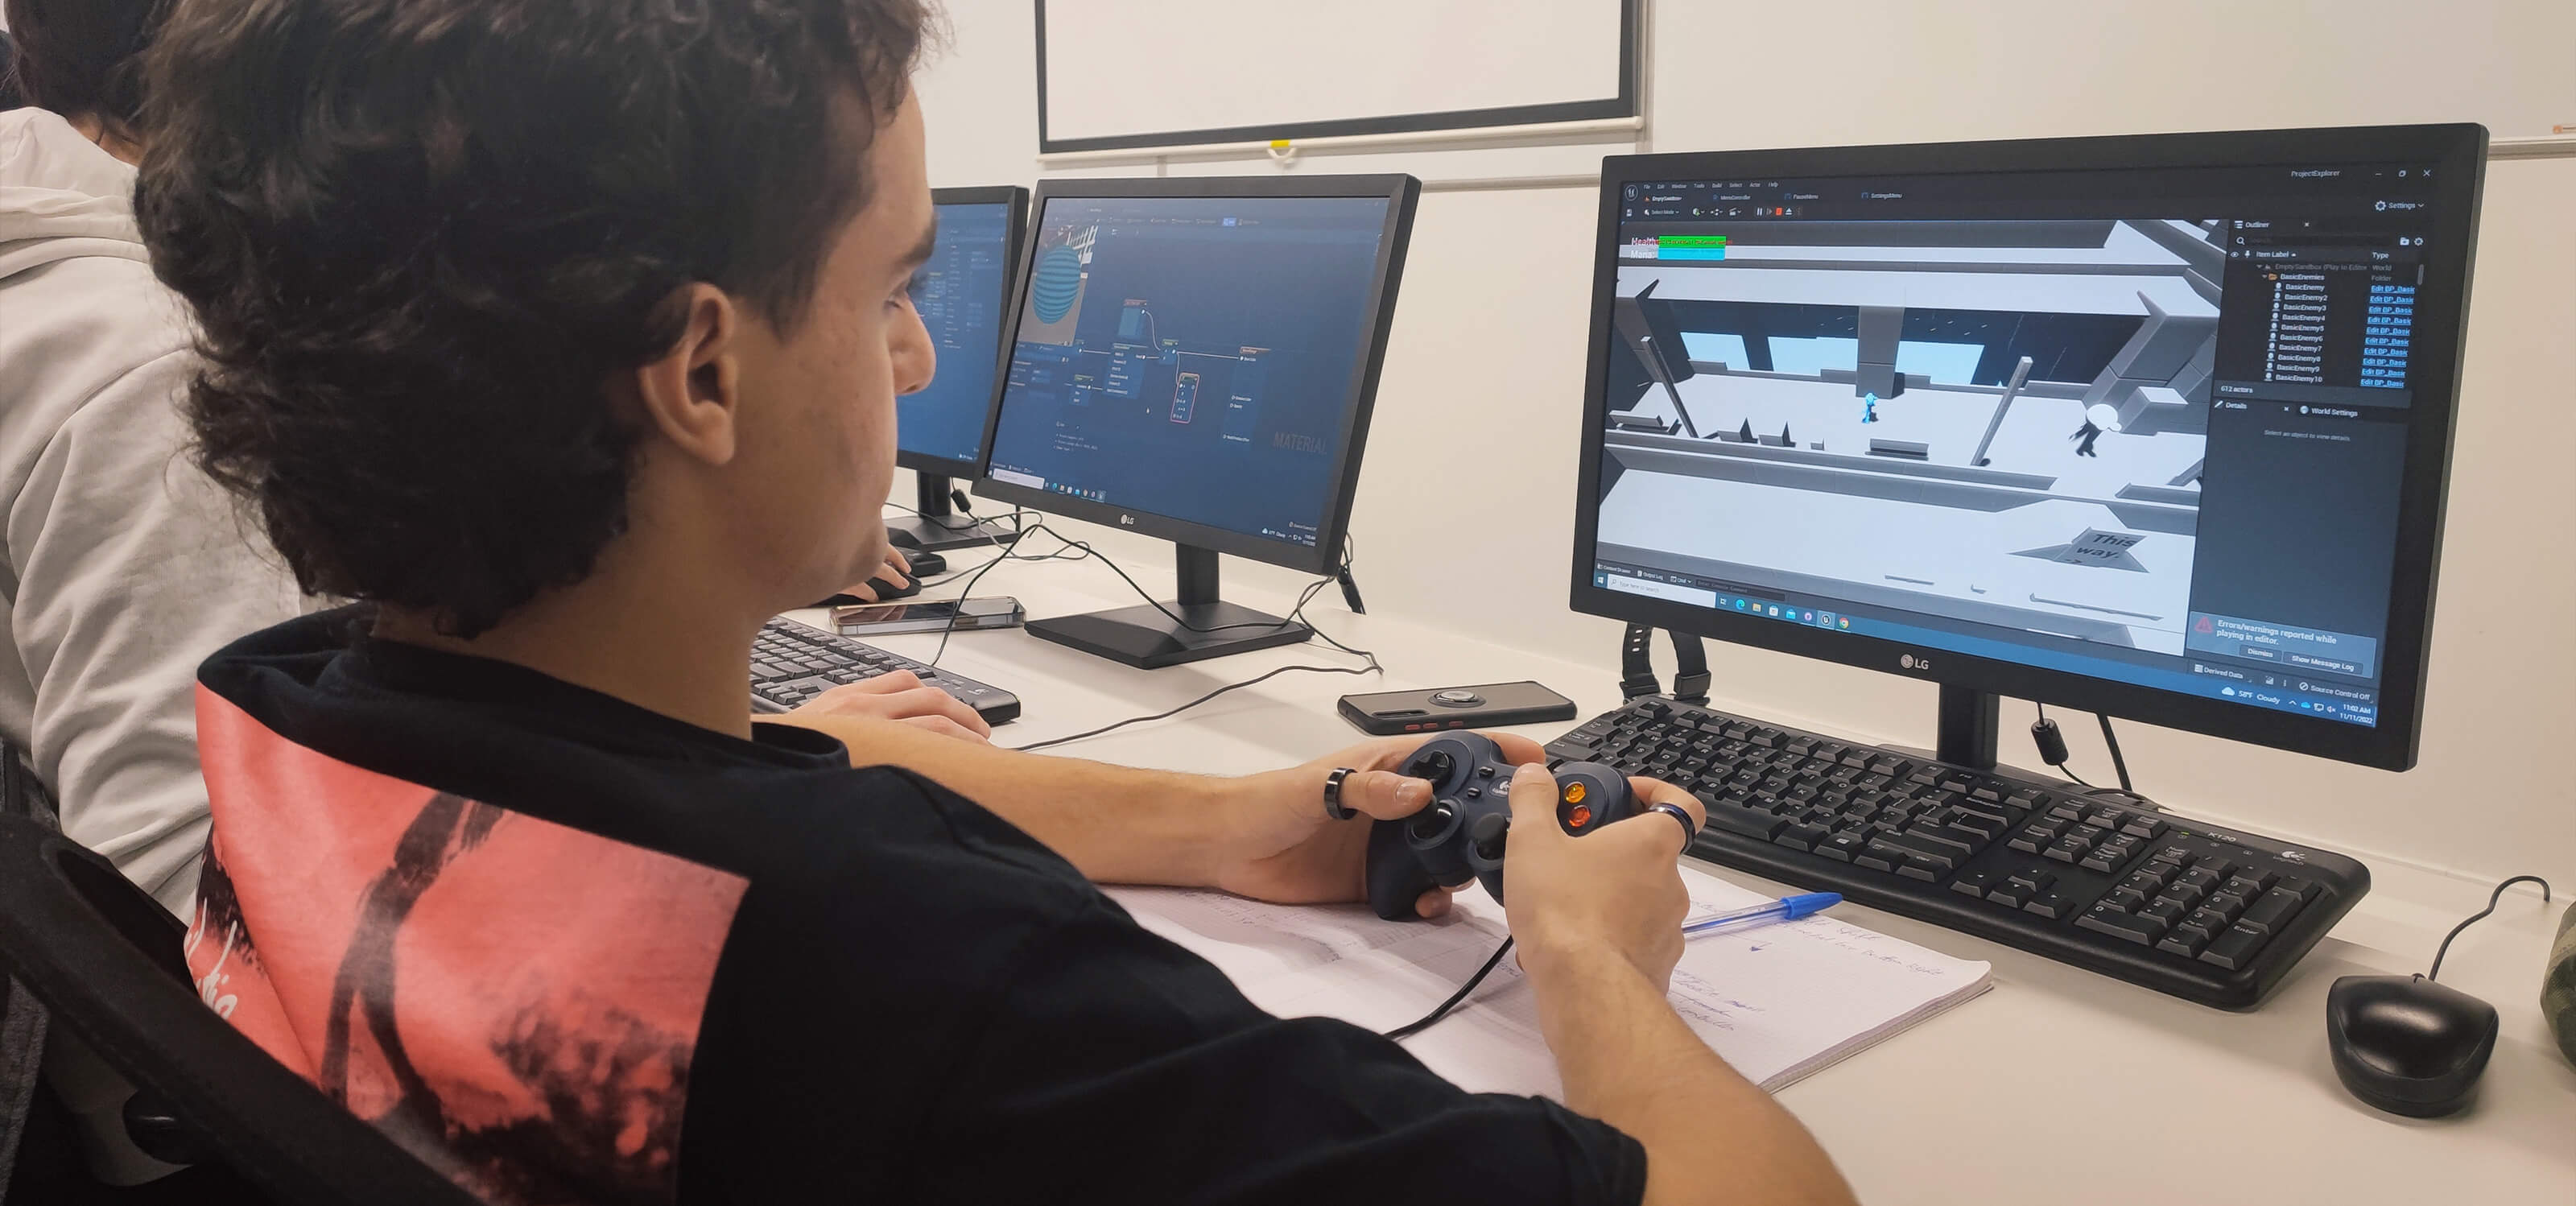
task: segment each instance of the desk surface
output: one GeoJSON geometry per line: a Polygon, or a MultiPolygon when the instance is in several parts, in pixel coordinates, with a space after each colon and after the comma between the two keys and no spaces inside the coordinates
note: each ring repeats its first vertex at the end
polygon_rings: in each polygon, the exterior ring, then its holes
{"type": "MultiPolygon", "coordinates": [[[[2447,929],[2484,904],[2487,888],[2354,850],[2373,868],[2375,888],[2256,1013],[2232,1014],[2194,1005],[1956,932],[1849,904],[1838,915],[1956,956],[1994,962],[1996,990],[1783,1092],[1779,1097],[1820,1137],[1867,1203],[2208,1203],[2576,1203],[2576,1070],[2559,1058],[2537,1010],[2540,969],[2558,911],[2522,888],[2452,946],[2443,981],[2495,1004],[2504,1027],[2478,1101],[2464,1116],[2431,1122],[2393,1118],[2358,1104],[2336,1082],[2322,1038],[2325,993],[2338,975],[2420,972],[2447,929]]],[[[1213,773],[1243,773],[1311,759],[1363,739],[1333,711],[1341,693],[1536,679],[1576,700],[1588,717],[1618,704],[1614,650],[1589,666],[1540,657],[1390,618],[1348,616],[1328,588],[1309,612],[1332,637],[1379,654],[1384,678],[1288,674],[1174,717],[1050,751],[1068,756],[1213,773]]],[[[1006,631],[955,634],[941,664],[1021,695],[1024,718],[995,732],[997,744],[1021,745],[1164,709],[1281,665],[1354,663],[1317,644],[1145,672],[1006,631]]],[[[1108,568],[1092,562],[1013,562],[992,570],[975,593],[1017,595],[1038,618],[1137,602],[1108,568]]],[[[937,637],[884,637],[880,645],[926,659],[937,637]]],[[[1230,598],[1279,612],[1289,600],[1229,587],[1230,598]]],[[[1720,697],[1715,706],[1760,717],[1763,702],[1720,697]]],[[[1169,582],[1163,565],[1128,566],[1151,585],[1169,582]]],[[[1780,891],[1756,876],[1710,868],[1738,884],[1780,891]]],[[[970,549],[950,556],[964,570],[984,559],[970,549]]],[[[1544,741],[1571,723],[1521,730],[1544,741]]]]}

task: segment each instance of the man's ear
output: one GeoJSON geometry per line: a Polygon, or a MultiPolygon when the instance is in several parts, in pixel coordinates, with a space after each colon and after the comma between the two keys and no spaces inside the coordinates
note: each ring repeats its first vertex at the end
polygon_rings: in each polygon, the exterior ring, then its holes
{"type": "Polygon", "coordinates": [[[739,436],[742,314],[732,299],[712,284],[694,283],[674,292],[663,304],[685,311],[682,333],[663,356],[634,369],[632,381],[641,413],[639,418],[679,452],[711,465],[727,464],[734,456],[739,436]]]}

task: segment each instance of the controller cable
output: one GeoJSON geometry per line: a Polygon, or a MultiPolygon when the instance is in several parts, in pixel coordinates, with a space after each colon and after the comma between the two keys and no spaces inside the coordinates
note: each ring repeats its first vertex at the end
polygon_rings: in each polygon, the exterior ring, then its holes
{"type": "Polygon", "coordinates": [[[1454,994],[1424,1017],[1414,1022],[1382,1033],[1385,1038],[1400,1040],[1420,1032],[1442,1020],[1480,985],[1512,948],[1513,940],[1507,936],[1493,954],[1476,973],[1465,982],[1454,994]]]}

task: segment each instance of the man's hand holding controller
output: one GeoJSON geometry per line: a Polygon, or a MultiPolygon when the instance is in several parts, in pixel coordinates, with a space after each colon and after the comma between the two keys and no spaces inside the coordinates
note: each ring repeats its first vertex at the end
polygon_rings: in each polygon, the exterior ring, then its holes
{"type": "Polygon", "coordinates": [[[1670,783],[1631,778],[1637,812],[1574,836],[1559,827],[1561,796],[1556,779],[1542,765],[1524,764],[1514,772],[1510,790],[1512,821],[1504,853],[1507,918],[1522,967],[1535,992],[1543,1035],[1558,1062],[1568,1106],[1615,1125],[1644,1145],[1648,1155],[1647,1202],[1849,1204],[1852,1194],[1813,1137],[1769,1096],[1726,1065],[1678,1016],[1667,998],[1669,979],[1683,951],[1689,899],[1679,873],[1678,855],[1706,818],[1700,803],[1670,783]],[[1690,818],[1687,831],[1659,806],[1677,808],[1690,818]]]}

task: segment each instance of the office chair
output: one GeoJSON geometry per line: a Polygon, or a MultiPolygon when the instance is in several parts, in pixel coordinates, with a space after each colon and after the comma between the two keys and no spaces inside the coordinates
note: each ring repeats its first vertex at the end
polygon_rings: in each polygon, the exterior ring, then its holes
{"type": "Polygon", "coordinates": [[[475,1206],[477,1200],[261,1050],[198,1001],[183,959],[181,924],[104,859],[32,820],[0,815],[0,967],[50,1011],[52,1027],[75,1035],[140,1090],[125,1112],[128,1131],[146,1153],[173,1163],[222,1162],[284,1206],[373,1206],[380,1203],[475,1206]]]}

